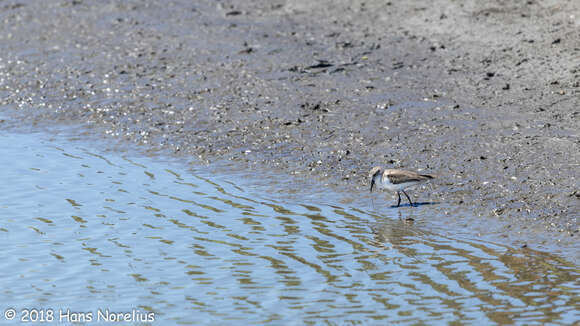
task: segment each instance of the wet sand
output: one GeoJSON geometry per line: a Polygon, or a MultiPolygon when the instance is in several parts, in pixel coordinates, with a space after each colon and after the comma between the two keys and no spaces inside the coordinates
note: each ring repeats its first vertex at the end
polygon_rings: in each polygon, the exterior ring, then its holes
{"type": "Polygon", "coordinates": [[[230,160],[242,167],[280,169],[282,173],[316,179],[322,184],[358,194],[368,191],[368,170],[375,165],[386,165],[438,174],[433,193],[437,200],[467,206],[488,223],[501,219],[521,228],[540,226],[550,237],[579,238],[580,192],[579,182],[580,146],[580,3],[560,1],[518,1],[514,3],[466,1],[461,4],[449,0],[401,2],[391,1],[148,1],[117,1],[97,2],[75,0],[67,1],[7,1],[0,3],[0,106],[31,123],[52,122],[83,123],[98,133],[205,161],[230,160]]]}

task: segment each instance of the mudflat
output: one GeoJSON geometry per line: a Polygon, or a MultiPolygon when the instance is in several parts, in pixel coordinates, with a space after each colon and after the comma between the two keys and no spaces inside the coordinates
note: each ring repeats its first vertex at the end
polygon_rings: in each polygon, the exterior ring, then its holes
{"type": "Polygon", "coordinates": [[[107,135],[207,161],[230,159],[244,166],[281,169],[283,173],[316,178],[322,183],[356,193],[368,190],[368,170],[376,165],[410,169],[439,175],[433,190],[439,200],[470,206],[483,219],[511,220],[518,225],[536,224],[558,237],[579,238],[580,183],[580,1],[469,1],[433,0],[401,1],[303,1],[251,0],[150,1],[122,0],[98,1],[66,0],[44,1],[23,0],[0,2],[0,105],[28,122],[81,122],[107,135]]]}

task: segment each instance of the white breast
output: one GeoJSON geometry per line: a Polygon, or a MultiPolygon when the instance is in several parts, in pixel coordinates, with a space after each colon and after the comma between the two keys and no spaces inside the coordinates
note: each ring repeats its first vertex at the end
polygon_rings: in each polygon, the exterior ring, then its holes
{"type": "Polygon", "coordinates": [[[380,185],[380,188],[386,189],[390,191],[395,192],[399,191],[413,187],[419,183],[415,181],[396,184],[391,183],[389,179],[386,176],[382,178],[379,178],[380,180],[381,181],[376,183],[380,185]]]}

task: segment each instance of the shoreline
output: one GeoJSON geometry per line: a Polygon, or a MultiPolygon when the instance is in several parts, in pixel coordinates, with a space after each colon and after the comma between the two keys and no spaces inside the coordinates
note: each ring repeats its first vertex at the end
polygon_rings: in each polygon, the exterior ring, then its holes
{"type": "Polygon", "coordinates": [[[364,1],[271,3],[270,1],[188,2],[183,1],[143,3],[135,1],[114,1],[107,5],[24,1],[18,6],[8,6],[4,14],[0,64],[0,106],[15,109],[31,122],[58,121],[92,124],[119,139],[208,161],[224,160],[301,175],[346,191],[365,191],[368,171],[374,164],[422,171],[442,176],[435,186],[437,200],[473,207],[474,215],[492,221],[496,218],[511,221],[520,228],[539,226],[558,237],[579,237],[580,191],[576,172],[580,166],[580,64],[573,60],[580,55],[580,4],[566,3],[543,6],[532,1],[506,7],[495,1],[483,4],[472,1],[460,6],[448,0],[399,3],[364,1]]]}

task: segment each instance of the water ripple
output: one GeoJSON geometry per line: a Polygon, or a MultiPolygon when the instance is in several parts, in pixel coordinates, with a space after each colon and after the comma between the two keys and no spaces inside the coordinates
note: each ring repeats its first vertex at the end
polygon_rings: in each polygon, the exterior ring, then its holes
{"type": "Polygon", "coordinates": [[[557,256],[525,248],[515,248],[477,238],[454,238],[431,231],[421,215],[413,216],[417,223],[410,223],[390,210],[385,216],[311,195],[308,200],[290,199],[233,175],[215,175],[203,170],[191,172],[174,163],[161,163],[136,155],[102,154],[65,143],[53,144],[38,141],[38,135],[7,134],[0,137],[4,154],[0,158],[5,180],[0,205],[0,242],[6,257],[0,265],[7,272],[1,275],[3,300],[19,308],[38,306],[93,311],[100,307],[110,307],[117,311],[137,308],[156,313],[157,318],[168,322],[190,324],[218,323],[282,324],[353,323],[371,324],[408,323],[426,324],[441,323],[525,324],[532,323],[570,324],[580,319],[580,268],[557,256]]]}

